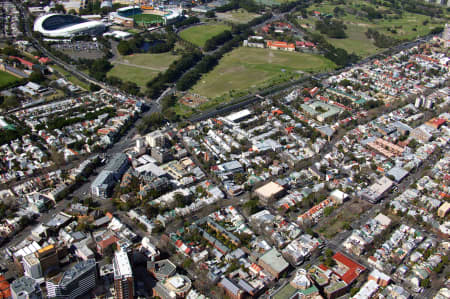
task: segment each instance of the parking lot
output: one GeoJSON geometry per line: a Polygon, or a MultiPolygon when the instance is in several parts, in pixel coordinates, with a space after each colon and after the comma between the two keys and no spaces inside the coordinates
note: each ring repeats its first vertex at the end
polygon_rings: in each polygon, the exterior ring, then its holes
{"type": "Polygon", "coordinates": [[[102,50],[102,45],[97,42],[75,41],[77,42],[68,42],[56,44],[52,45],[52,48],[60,51],[69,56],[73,59],[98,59],[103,57],[104,53],[102,50]]]}

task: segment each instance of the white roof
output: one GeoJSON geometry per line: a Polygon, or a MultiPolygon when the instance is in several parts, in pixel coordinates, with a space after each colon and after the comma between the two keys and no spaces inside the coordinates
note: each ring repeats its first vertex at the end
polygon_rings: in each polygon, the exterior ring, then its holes
{"type": "Polygon", "coordinates": [[[115,252],[114,266],[114,274],[116,278],[123,277],[131,277],[132,275],[132,271],[128,256],[126,252],[121,250],[119,250],[115,252]]]}
{"type": "Polygon", "coordinates": [[[231,114],[226,117],[226,119],[232,122],[236,122],[235,121],[248,116],[251,115],[251,111],[249,109],[245,109],[231,114]]]}
{"type": "Polygon", "coordinates": [[[140,173],[145,172],[149,172],[153,174],[154,176],[159,177],[163,176],[167,174],[162,168],[153,163],[150,163],[146,164],[136,168],[135,170],[140,173]]]}
{"type": "Polygon", "coordinates": [[[381,224],[381,225],[385,226],[389,226],[391,222],[391,219],[383,214],[382,213],[378,214],[375,218],[375,220],[381,224]]]}
{"type": "Polygon", "coordinates": [[[106,27],[102,22],[98,21],[89,21],[77,24],[69,25],[58,29],[50,30],[43,28],[43,24],[45,20],[53,16],[57,16],[59,14],[48,14],[37,18],[34,24],[33,31],[39,32],[45,36],[50,37],[70,37],[91,29],[96,28],[102,27],[103,31],[106,27]]]}
{"type": "Polygon", "coordinates": [[[37,242],[32,242],[32,243],[26,246],[14,253],[14,255],[16,258],[23,257],[30,254],[35,252],[42,248],[41,247],[37,242]]]}

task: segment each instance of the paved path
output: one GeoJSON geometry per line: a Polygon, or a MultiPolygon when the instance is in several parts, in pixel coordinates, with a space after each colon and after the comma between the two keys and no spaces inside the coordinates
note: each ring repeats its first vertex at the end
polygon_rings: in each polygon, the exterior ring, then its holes
{"type": "Polygon", "coordinates": [[[168,67],[160,67],[162,68],[152,67],[146,66],[129,63],[125,61],[113,61],[110,63],[115,64],[119,64],[134,67],[138,68],[151,70],[154,71],[162,72],[168,69],[166,68],[168,67]]]}

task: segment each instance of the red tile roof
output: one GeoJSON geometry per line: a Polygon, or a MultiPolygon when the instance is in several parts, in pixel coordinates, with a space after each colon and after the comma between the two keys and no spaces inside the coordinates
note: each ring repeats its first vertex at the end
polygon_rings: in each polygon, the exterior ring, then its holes
{"type": "Polygon", "coordinates": [[[295,45],[292,43],[288,43],[280,41],[267,41],[267,47],[285,48],[294,49],[295,49],[295,45]]]}
{"type": "Polygon", "coordinates": [[[14,56],[10,56],[11,59],[15,59],[19,61],[22,64],[26,66],[31,68],[34,64],[33,63],[23,59],[19,57],[14,56]]]}
{"type": "Polygon", "coordinates": [[[115,236],[112,236],[107,239],[101,240],[98,244],[102,249],[106,249],[107,248],[111,245],[117,242],[118,240],[119,239],[115,236]]]}
{"type": "Polygon", "coordinates": [[[339,252],[337,252],[333,257],[334,260],[339,264],[346,266],[348,269],[342,276],[338,275],[345,283],[350,284],[364,271],[366,270],[366,268],[339,252]]]}
{"type": "Polygon", "coordinates": [[[1,276],[0,274],[0,298],[11,298],[10,284],[9,283],[2,274],[1,276]]]}

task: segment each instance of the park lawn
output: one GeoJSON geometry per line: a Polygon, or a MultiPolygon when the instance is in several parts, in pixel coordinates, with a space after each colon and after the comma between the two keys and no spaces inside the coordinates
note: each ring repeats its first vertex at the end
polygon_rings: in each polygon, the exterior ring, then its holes
{"type": "MultiPolygon", "coordinates": [[[[348,37],[344,39],[333,39],[325,36],[330,43],[337,47],[345,49],[350,53],[354,53],[362,57],[364,57],[378,53],[386,49],[375,48],[373,41],[364,36],[369,27],[376,30],[383,34],[391,36],[400,40],[410,40],[428,34],[434,27],[443,25],[446,21],[442,19],[432,19],[428,16],[406,12],[403,12],[401,18],[397,19],[393,17],[382,19],[376,19],[371,21],[366,18],[360,17],[354,14],[347,13],[338,17],[338,19],[342,20],[347,27],[346,33],[348,37]],[[390,29],[395,29],[397,33],[392,33],[390,29]],[[428,21],[428,25],[423,25],[424,21],[428,21]]],[[[316,4],[311,6],[307,11],[318,11],[324,14],[329,14],[333,15],[333,10],[337,7],[342,9],[349,8],[357,8],[362,4],[372,6],[369,2],[362,2],[359,0],[348,0],[345,5],[336,5],[326,1],[320,4],[316,4]]],[[[299,19],[298,24],[307,24],[314,27],[317,18],[309,17],[306,19],[299,19]]]]}
{"type": "Polygon", "coordinates": [[[160,72],[147,69],[130,66],[121,64],[117,64],[108,72],[107,76],[109,77],[113,76],[119,78],[123,81],[130,81],[136,83],[139,87],[144,88],[148,82],[159,74],[160,72]]]}
{"type": "Polygon", "coordinates": [[[367,31],[368,27],[361,25],[353,25],[347,25],[348,30],[347,28],[346,32],[349,37],[342,39],[326,38],[332,45],[338,48],[343,48],[349,53],[354,53],[362,57],[370,56],[379,52],[383,49],[378,48],[374,45],[373,41],[368,38],[365,33],[367,31]]]}
{"type": "Polygon", "coordinates": [[[157,71],[159,70],[162,71],[166,70],[170,65],[173,62],[179,58],[179,56],[171,54],[169,51],[165,53],[159,53],[153,54],[143,53],[129,55],[119,57],[119,61],[127,63],[144,67],[153,68],[157,71]]]}
{"type": "Polygon", "coordinates": [[[226,25],[217,23],[207,24],[203,25],[193,26],[180,32],[179,34],[181,38],[194,44],[200,47],[204,46],[206,41],[214,36],[218,35],[226,30],[230,30],[232,28],[226,25]]]}
{"type": "Polygon", "coordinates": [[[345,226],[350,224],[359,218],[359,216],[371,208],[371,204],[366,201],[358,199],[355,199],[348,202],[344,203],[344,206],[340,206],[336,207],[337,212],[329,216],[324,218],[314,229],[315,231],[329,239],[334,237],[337,234],[345,230],[345,226]]]}
{"type": "Polygon", "coordinates": [[[0,89],[2,89],[9,85],[10,84],[16,82],[20,80],[20,78],[18,78],[6,72],[2,71],[0,71],[0,89]]]}
{"type": "MultiPolygon", "coordinates": [[[[207,74],[202,77],[193,88],[192,92],[212,99],[228,93],[229,97],[234,97],[244,95],[246,91],[251,91],[271,85],[275,85],[293,78],[299,78],[303,72],[317,72],[334,69],[335,64],[321,56],[317,55],[295,52],[288,52],[255,48],[248,48],[242,47],[232,51],[224,56],[217,67],[207,74]]],[[[212,104],[208,102],[200,106],[203,108],[212,104]]]]}
{"type": "Polygon", "coordinates": [[[107,74],[108,77],[113,76],[119,78],[123,81],[128,81],[135,82],[140,88],[145,88],[147,82],[166,70],[173,62],[180,57],[176,55],[173,55],[169,52],[165,53],[149,54],[146,53],[142,54],[134,54],[120,57],[117,61],[122,63],[115,63],[113,68],[107,74]]]}
{"type": "Polygon", "coordinates": [[[222,20],[240,24],[246,23],[261,15],[254,13],[250,13],[248,12],[244,9],[239,9],[235,10],[229,11],[225,13],[216,13],[217,17],[222,20]]]}

